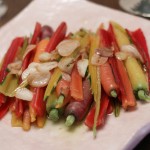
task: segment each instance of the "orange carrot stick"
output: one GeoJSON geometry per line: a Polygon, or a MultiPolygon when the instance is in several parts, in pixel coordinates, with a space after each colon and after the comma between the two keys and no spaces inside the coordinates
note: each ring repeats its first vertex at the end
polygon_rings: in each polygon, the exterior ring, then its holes
{"type": "MultiPolygon", "coordinates": [[[[105,92],[106,92],[106,94],[112,97],[117,97],[118,91],[118,85],[117,85],[113,74],[112,69],[109,63],[110,62],[106,62],[106,63],[100,66],[101,82],[105,92]]],[[[111,38],[109,32],[101,28],[99,29],[99,33],[98,33],[100,37],[100,45],[103,49],[103,47],[106,48],[110,48],[111,46],[111,38]]]]}
{"type": "MultiPolygon", "coordinates": [[[[44,104],[45,106],[45,101],[44,103],[42,95],[45,88],[33,88],[30,90],[35,91],[36,91],[36,95],[38,96],[34,97],[34,98],[29,104],[29,110],[31,117],[31,122],[34,122],[36,120],[37,114],[37,109],[36,111],[37,106],[36,101],[39,100],[38,102],[42,102],[39,104],[42,104],[41,108],[44,104]],[[37,99],[40,98],[42,99],[37,99]]],[[[36,52],[35,55],[33,59],[33,62],[39,62],[39,55],[43,52],[44,52],[49,42],[49,38],[48,40],[47,38],[42,40],[37,44],[36,52]]],[[[41,112],[45,110],[40,110],[41,112]]],[[[40,107],[39,105],[38,107],[40,107]]],[[[43,117],[44,119],[44,116],[43,117]]]]}
{"type": "Polygon", "coordinates": [[[108,93],[106,94],[113,97],[117,97],[118,86],[115,81],[112,71],[110,64],[107,62],[106,63],[100,66],[101,81],[103,87],[105,92],[108,93]]]}
{"type": "MultiPolygon", "coordinates": [[[[126,101],[122,101],[122,105],[124,109],[125,107],[125,110],[128,106],[131,107],[135,106],[136,104],[135,96],[134,96],[132,87],[127,73],[123,63],[122,61],[116,59],[117,63],[118,72],[120,76],[121,81],[123,85],[125,92],[125,94],[127,98],[126,97],[126,101]]],[[[124,98],[125,98],[125,97],[121,97],[124,98]]]]}
{"type": "Polygon", "coordinates": [[[33,62],[39,62],[39,55],[43,52],[44,52],[46,48],[48,43],[49,43],[49,39],[46,38],[46,39],[41,40],[37,45],[36,52],[34,57],[33,62]]]}
{"type": "Polygon", "coordinates": [[[70,88],[71,96],[76,100],[83,100],[83,95],[82,82],[82,78],[79,73],[76,66],[73,68],[73,70],[71,75],[71,79],[70,88]]]}
{"type": "Polygon", "coordinates": [[[58,96],[62,95],[60,94],[64,95],[65,98],[68,94],[70,89],[70,82],[66,80],[62,79],[58,82],[58,83],[56,87],[56,91],[57,95],[58,96]]]}
{"type": "MultiPolygon", "coordinates": [[[[117,59],[113,59],[113,67],[116,68],[118,73],[117,72],[120,81],[119,86],[121,93],[122,105],[124,109],[127,109],[127,107],[134,107],[136,104],[135,96],[134,96],[132,87],[126,70],[124,65],[123,62],[117,59]]],[[[112,25],[110,23],[109,30],[112,37],[113,44],[115,52],[116,52],[120,51],[119,46],[116,39],[112,25]]]]}
{"type": "Polygon", "coordinates": [[[56,87],[56,93],[58,97],[57,103],[58,102],[56,106],[58,108],[64,106],[64,104],[68,103],[69,101],[68,94],[69,96],[70,88],[70,82],[66,80],[62,79],[58,82],[58,83],[56,87]]]}

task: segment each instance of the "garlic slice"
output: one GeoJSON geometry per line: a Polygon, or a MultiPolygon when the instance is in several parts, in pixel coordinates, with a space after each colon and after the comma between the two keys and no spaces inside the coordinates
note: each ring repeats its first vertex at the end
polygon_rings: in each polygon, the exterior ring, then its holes
{"type": "Polygon", "coordinates": [[[28,101],[31,101],[33,97],[33,93],[29,90],[26,88],[19,88],[16,90],[15,97],[17,98],[28,101]]]}
{"type": "Polygon", "coordinates": [[[49,71],[57,67],[58,66],[58,62],[54,61],[53,62],[49,62],[43,63],[40,64],[36,67],[39,72],[44,72],[49,71]]]}
{"type": "Polygon", "coordinates": [[[40,63],[41,62],[46,62],[55,60],[59,59],[60,55],[59,55],[57,50],[53,50],[51,53],[45,52],[41,53],[39,56],[40,63]]]}
{"type": "Polygon", "coordinates": [[[104,57],[97,55],[99,54],[94,54],[91,59],[91,62],[92,64],[97,66],[102,65],[106,63],[108,59],[108,57],[104,57]]]}
{"type": "Polygon", "coordinates": [[[26,56],[26,55],[32,51],[36,48],[36,45],[30,44],[32,45],[28,45],[26,49],[24,56],[23,54],[23,60],[26,56]]]}
{"type": "Polygon", "coordinates": [[[118,60],[126,60],[129,55],[128,53],[120,51],[121,52],[116,52],[115,55],[118,60]]]}
{"type": "Polygon", "coordinates": [[[7,68],[8,68],[11,74],[18,74],[20,70],[22,65],[22,61],[18,60],[18,61],[8,64],[7,68]]]}
{"type": "Polygon", "coordinates": [[[96,49],[96,53],[101,56],[104,57],[112,57],[113,56],[113,52],[112,49],[108,48],[107,48],[103,47],[105,48],[100,48],[96,49]]]}
{"type": "Polygon", "coordinates": [[[30,74],[38,71],[37,70],[35,67],[28,67],[27,69],[23,71],[21,76],[23,81],[26,80],[29,75],[30,74]]]}
{"type": "Polygon", "coordinates": [[[79,74],[83,77],[84,77],[88,66],[88,59],[82,59],[77,62],[77,67],[79,74]]]}
{"type": "Polygon", "coordinates": [[[62,78],[67,81],[70,82],[71,80],[71,76],[68,74],[63,72],[62,74],[62,78]]]}
{"type": "Polygon", "coordinates": [[[59,66],[60,70],[65,72],[69,74],[70,74],[73,68],[74,64],[74,58],[68,57],[65,58],[59,61],[61,62],[58,63],[58,68],[59,66]]]}
{"type": "Polygon", "coordinates": [[[35,68],[41,63],[33,62],[29,64],[28,68],[35,68]]]}
{"type": "Polygon", "coordinates": [[[62,56],[69,56],[74,50],[80,46],[80,42],[76,40],[72,40],[71,39],[67,40],[64,40],[58,44],[59,45],[55,48],[57,49],[59,54],[62,56]]]}
{"type": "Polygon", "coordinates": [[[39,57],[39,61],[44,62],[50,61],[51,56],[50,53],[46,52],[44,52],[40,54],[39,57]]]}
{"type": "Polygon", "coordinates": [[[50,75],[49,71],[45,72],[37,72],[29,74],[28,78],[27,79],[27,80],[30,86],[31,85],[33,87],[43,87],[47,85],[50,79],[50,75]]]}
{"type": "Polygon", "coordinates": [[[22,76],[21,76],[23,81],[27,79],[28,75],[32,73],[37,72],[37,71],[36,67],[39,66],[39,63],[33,62],[31,63],[30,63],[27,69],[26,69],[22,72],[22,76]]]}
{"type": "Polygon", "coordinates": [[[124,45],[121,47],[121,51],[124,52],[128,53],[128,54],[133,56],[137,58],[142,62],[144,62],[143,58],[142,57],[135,46],[131,44],[129,45],[124,45]]]}

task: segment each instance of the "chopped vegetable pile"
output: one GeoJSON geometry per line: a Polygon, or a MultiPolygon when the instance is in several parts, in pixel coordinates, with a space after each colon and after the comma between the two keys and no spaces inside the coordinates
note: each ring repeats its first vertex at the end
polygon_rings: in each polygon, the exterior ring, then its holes
{"type": "Polygon", "coordinates": [[[36,123],[39,128],[43,127],[47,119],[56,122],[61,118],[65,118],[65,125],[69,127],[76,124],[76,122],[82,122],[91,129],[93,129],[94,137],[96,136],[96,129],[104,125],[106,117],[112,112],[118,118],[121,108],[125,110],[136,108],[136,104],[138,100],[146,102],[150,102],[150,58],[145,38],[141,29],[137,29],[136,31],[132,31],[125,29],[115,22],[110,22],[107,30],[102,23],[95,33],[85,29],[81,29],[77,32],[66,35],[67,27],[66,23],[62,22],[54,32],[50,26],[46,25],[42,26],[40,23],[36,23],[34,31],[31,37],[16,37],[12,42],[1,63],[0,74],[0,120],[4,117],[9,110],[12,116],[11,121],[11,125],[14,127],[21,127],[26,131],[30,130],[32,123],[36,123]]]}

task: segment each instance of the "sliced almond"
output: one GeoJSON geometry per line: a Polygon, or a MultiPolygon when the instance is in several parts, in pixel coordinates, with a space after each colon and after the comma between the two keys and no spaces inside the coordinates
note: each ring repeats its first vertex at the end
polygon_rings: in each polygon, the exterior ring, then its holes
{"type": "Polygon", "coordinates": [[[57,49],[59,54],[62,56],[69,56],[74,50],[80,46],[80,45],[79,41],[75,40],[72,40],[68,39],[70,40],[65,40],[59,43],[57,47],[55,48],[57,49]]]}

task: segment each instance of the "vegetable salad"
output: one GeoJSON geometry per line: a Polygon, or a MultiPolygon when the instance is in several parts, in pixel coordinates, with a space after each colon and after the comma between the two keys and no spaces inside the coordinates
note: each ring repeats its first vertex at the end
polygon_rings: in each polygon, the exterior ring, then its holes
{"type": "Polygon", "coordinates": [[[128,110],[136,108],[137,101],[140,100],[146,102],[150,101],[150,59],[148,49],[144,35],[140,28],[134,31],[126,29],[114,22],[109,22],[109,27],[105,28],[104,24],[100,25],[96,32],[91,31],[83,28],[74,33],[66,34],[67,30],[67,24],[63,21],[54,32],[51,26],[45,25],[43,26],[37,22],[32,36],[16,37],[12,42],[1,63],[0,74],[0,120],[10,111],[12,116],[11,119],[11,125],[14,127],[21,127],[26,131],[30,130],[31,125],[34,123],[40,128],[44,127],[46,120],[57,121],[61,118],[65,118],[65,125],[69,127],[76,124],[76,122],[83,122],[88,128],[92,129],[95,137],[97,128],[105,125],[105,120],[108,115],[112,113],[117,117],[120,115],[120,109],[128,110]]]}

